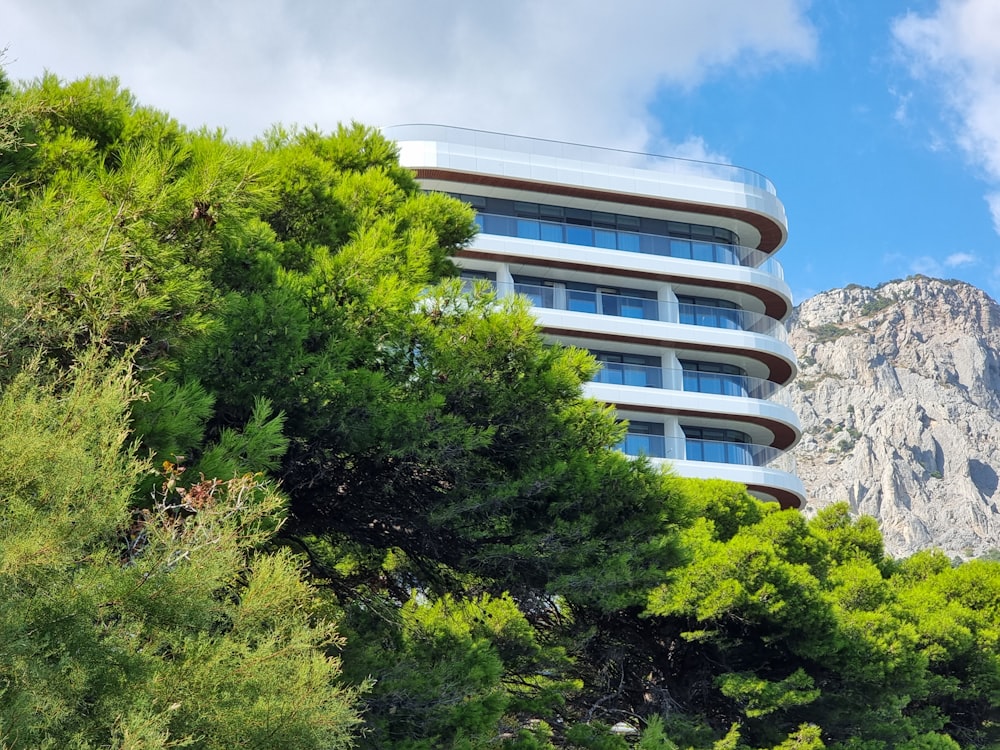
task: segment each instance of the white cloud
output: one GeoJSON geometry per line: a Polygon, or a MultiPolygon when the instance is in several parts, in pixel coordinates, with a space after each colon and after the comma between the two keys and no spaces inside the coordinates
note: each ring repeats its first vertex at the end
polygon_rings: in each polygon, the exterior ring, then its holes
{"type": "Polygon", "coordinates": [[[882,260],[883,265],[896,267],[905,263],[907,256],[899,252],[891,252],[883,253],[882,260]]]}
{"type": "MultiPolygon", "coordinates": [[[[1000,4],[995,0],[939,0],[936,10],[925,17],[912,12],[896,20],[893,26],[893,34],[914,75],[935,85],[943,97],[950,114],[954,118],[952,140],[962,148],[970,161],[990,183],[1000,184],[1000,47],[996,38],[1000,25],[1000,4]]],[[[995,193],[987,197],[998,233],[1000,231],[1000,197],[995,193]]]]}
{"type": "Polygon", "coordinates": [[[893,116],[896,121],[902,123],[906,123],[909,118],[909,113],[908,108],[912,93],[902,93],[890,86],[889,91],[890,96],[896,101],[896,108],[894,111],[893,116]]]}
{"type": "Polygon", "coordinates": [[[924,255],[910,259],[908,266],[909,274],[917,274],[932,277],[941,277],[943,268],[942,264],[936,259],[930,256],[924,255]]]}
{"type": "Polygon", "coordinates": [[[944,265],[949,268],[954,268],[962,266],[972,265],[978,262],[978,258],[973,254],[965,252],[957,252],[951,254],[945,258],[944,265]]]}
{"type": "Polygon", "coordinates": [[[990,210],[995,231],[1000,235],[1000,192],[992,192],[985,197],[990,210]]]}
{"type": "Polygon", "coordinates": [[[921,275],[938,278],[942,278],[956,269],[972,266],[980,263],[980,259],[977,255],[967,252],[954,252],[941,259],[927,254],[912,256],[897,252],[890,252],[882,255],[882,263],[888,270],[892,278],[900,278],[911,275],[921,275]]]}
{"type": "Polygon", "coordinates": [[[332,128],[338,121],[357,119],[373,124],[433,122],[631,148],[679,148],[695,155],[708,151],[702,143],[669,144],[646,109],[662,86],[691,87],[721,70],[758,71],[769,66],[812,59],[816,33],[803,15],[808,0],[699,0],[622,0],[614,4],[598,0],[508,0],[500,2],[365,0],[174,0],[165,3],[154,0],[35,0],[4,8],[0,47],[8,46],[8,71],[16,79],[34,78],[47,68],[66,80],[86,74],[117,75],[143,102],[166,110],[187,124],[226,128],[234,137],[253,137],[275,121],[332,128]]]}

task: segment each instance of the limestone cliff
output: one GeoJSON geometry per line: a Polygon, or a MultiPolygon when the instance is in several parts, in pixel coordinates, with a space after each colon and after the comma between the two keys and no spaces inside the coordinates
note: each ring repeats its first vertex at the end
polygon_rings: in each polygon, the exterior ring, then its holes
{"type": "Polygon", "coordinates": [[[916,277],[871,289],[854,286],[822,293],[801,303],[790,323],[790,341],[800,361],[801,373],[789,390],[802,422],[803,439],[795,451],[799,473],[806,485],[809,513],[832,502],[847,500],[854,511],[879,518],[889,552],[898,556],[935,545],[950,554],[970,558],[1000,545],[1000,490],[1000,307],[981,290],[964,283],[916,277]]]}

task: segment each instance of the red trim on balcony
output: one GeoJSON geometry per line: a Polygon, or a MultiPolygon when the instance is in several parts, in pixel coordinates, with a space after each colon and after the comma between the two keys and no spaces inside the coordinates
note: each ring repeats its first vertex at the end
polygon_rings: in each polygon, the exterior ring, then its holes
{"type": "Polygon", "coordinates": [[[801,498],[796,494],[784,489],[754,484],[745,485],[749,491],[756,491],[774,497],[778,500],[779,504],[782,509],[800,509],[804,504],[801,498]]]}
{"type": "MultiPolygon", "coordinates": [[[[647,272],[630,269],[621,276],[624,283],[631,279],[641,279],[665,283],[681,284],[699,287],[724,289],[745,293],[762,301],[765,307],[765,315],[780,321],[790,312],[791,306],[790,302],[780,295],[752,284],[746,284],[673,274],[647,272]]],[[[521,263],[535,267],[552,268],[590,272],[603,272],[607,275],[606,267],[593,264],[576,263],[532,257],[514,256],[510,254],[484,251],[473,248],[467,248],[457,252],[456,257],[461,258],[512,264],[521,263]]]]}
{"type": "Polygon", "coordinates": [[[717,345],[700,344],[663,339],[615,334],[607,334],[581,330],[544,327],[543,332],[554,337],[581,338],[651,346],[657,346],[684,351],[701,351],[717,353],[723,351],[760,361],[769,368],[768,380],[784,386],[793,378],[793,366],[786,360],[776,355],[758,350],[739,347],[721,347],[717,345]]]}
{"type": "Polygon", "coordinates": [[[718,421],[723,420],[730,426],[736,428],[742,423],[755,424],[769,430],[774,436],[769,446],[779,450],[786,450],[795,445],[799,438],[799,434],[786,423],[776,420],[758,416],[736,415],[729,413],[721,415],[717,412],[669,407],[654,407],[631,404],[613,403],[619,412],[624,411],[671,416],[704,418],[718,421]]]}
{"type": "Polygon", "coordinates": [[[754,226],[760,232],[761,240],[758,249],[766,253],[774,252],[785,240],[785,229],[780,223],[767,216],[744,209],[663,198],[562,184],[497,176],[442,168],[419,167],[414,170],[419,180],[439,180],[462,185],[472,184],[580,198],[614,202],[621,204],[705,214],[709,216],[732,218],[754,226]]]}

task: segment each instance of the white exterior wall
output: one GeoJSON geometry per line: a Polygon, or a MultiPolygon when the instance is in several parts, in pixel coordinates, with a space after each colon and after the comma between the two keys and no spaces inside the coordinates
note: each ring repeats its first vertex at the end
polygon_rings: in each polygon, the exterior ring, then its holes
{"type": "MultiPolygon", "coordinates": [[[[657,295],[660,320],[647,320],[565,310],[565,289],[556,283],[553,308],[535,308],[539,324],[557,338],[596,349],[658,355],[662,364],[662,388],[590,382],[586,394],[618,406],[623,417],[662,424],[673,470],[682,475],[701,478],[717,477],[749,484],[760,497],[805,500],[801,481],[777,461],[761,466],[689,460],[684,454],[684,425],[736,429],[750,436],[753,444],[789,450],[802,434],[796,414],[777,400],[685,391],[679,358],[731,362],[755,377],[766,377],[776,361],[792,374],[797,370],[794,354],[781,335],[679,323],[677,294],[729,300],[750,313],[764,314],[767,300],[781,300],[785,309],[791,310],[791,291],[774,265],[751,267],[480,233],[458,266],[495,272],[502,293],[509,293],[515,275],[617,288],[646,290],[657,295]]],[[[387,130],[388,137],[415,136],[399,141],[401,163],[412,168],[455,170],[443,187],[439,173],[430,185],[458,192],[629,214],[628,201],[615,208],[615,195],[650,196],[691,203],[691,209],[665,213],[663,218],[733,228],[732,217],[712,217],[711,209],[741,209],[768,217],[786,234],[785,210],[765,178],[724,165],[707,165],[494,134],[430,126],[406,126],[387,130]],[[554,184],[607,191],[608,198],[595,203],[551,192],[554,184]],[[482,176],[513,177],[530,182],[517,189],[480,184],[482,176]]],[[[743,245],[761,241],[758,231],[745,221],[737,226],[743,245]]]]}

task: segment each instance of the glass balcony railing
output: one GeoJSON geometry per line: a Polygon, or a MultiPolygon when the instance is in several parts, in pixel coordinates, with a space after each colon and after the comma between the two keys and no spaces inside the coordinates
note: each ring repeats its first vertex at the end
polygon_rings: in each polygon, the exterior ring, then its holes
{"type": "Polygon", "coordinates": [[[636,168],[667,174],[693,175],[750,186],[776,196],[776,190],[770,180],[755,171],[734,165],[693,160],[680,157],[656,155],[606,148],[455,127],[429,124],[407,124],[383,128],[385,136],[396,141],[435,141],[470,150],[474,153],[497,151],[522,154],[526,157],[568,160],[613,167],[636,168]]]}
{"type": "Polygon", "coordinates": [[[692,392],[760,399],[770,399],[782,391],[779,385],[769,380],[747,376],[721,373],[715,373],[686,370],[682,370],[683,390],[692,392]]]}
{"type": "Polygon", "coordinates": [[[775,400],[776,395],[784,393],[780,385],[764,379],[739,375],[664,368],[642,365],[601,361],[601,368],[593,378],[593,382],[608,384],[644,387],[767,400],[775,400]]]}
{"type": "MultiPolygon", "coordinates": [[[[663,369],[658,367],[624,363],[608,362],[601,362],[601,369],[594,375],[593,382],[615,385],[623,385],[654,388],[660,389],[664,388],[663,369]]],[[[666,388],[675,390],[668,383],[666,388]]]]}
{"type": "Polygon", "coordinates": [[[685,438],[685,460],[764,467],[783,453],[775,447],[746,443],[685,438]]]}
{"type": "Polygon", "coordinates": [[[617,446],[618,450],[630,456],[644,456],[652,458],[680,458],[673,452],[668,452],[666,438],[661,435],[652,435],[627,433],[625,437],[617,446]]]}
{"type": "Polygon", "coordinates": [[[496,285],[500,294],[516,293],[527,297],[534,307],[630,318],[644,320],[669,322],[763,334],[784,342],[787,338],[786,329],[780,321],[759,313],[736,309],[683,303],[674,303],[647,298],[632,297],[599,291],[579,290],[557,286],[543,286],[519,283],[509,284],[500,283],[496,285]]]}
{"type": "Polygon", "coordinates": [[[780,279],[784,279],[783,268],[777,260],[758,250],[737,245],[594,227],[483,213],[477,213],[476,222],[482,232],[486,234],[607,249],[747,267],[759,269],[780,279]]]}
{"type": "Polygon", "coordinates": [[[770,466],[779,470],[794,473],[793,459],[785,452],[771,446],[748,443],[668,437],[655,435],[628,433],[623,441],[618,444],[618,449],[629,456],[646,456],[650,458],[697,461],[760,467],[770,466]]]}

